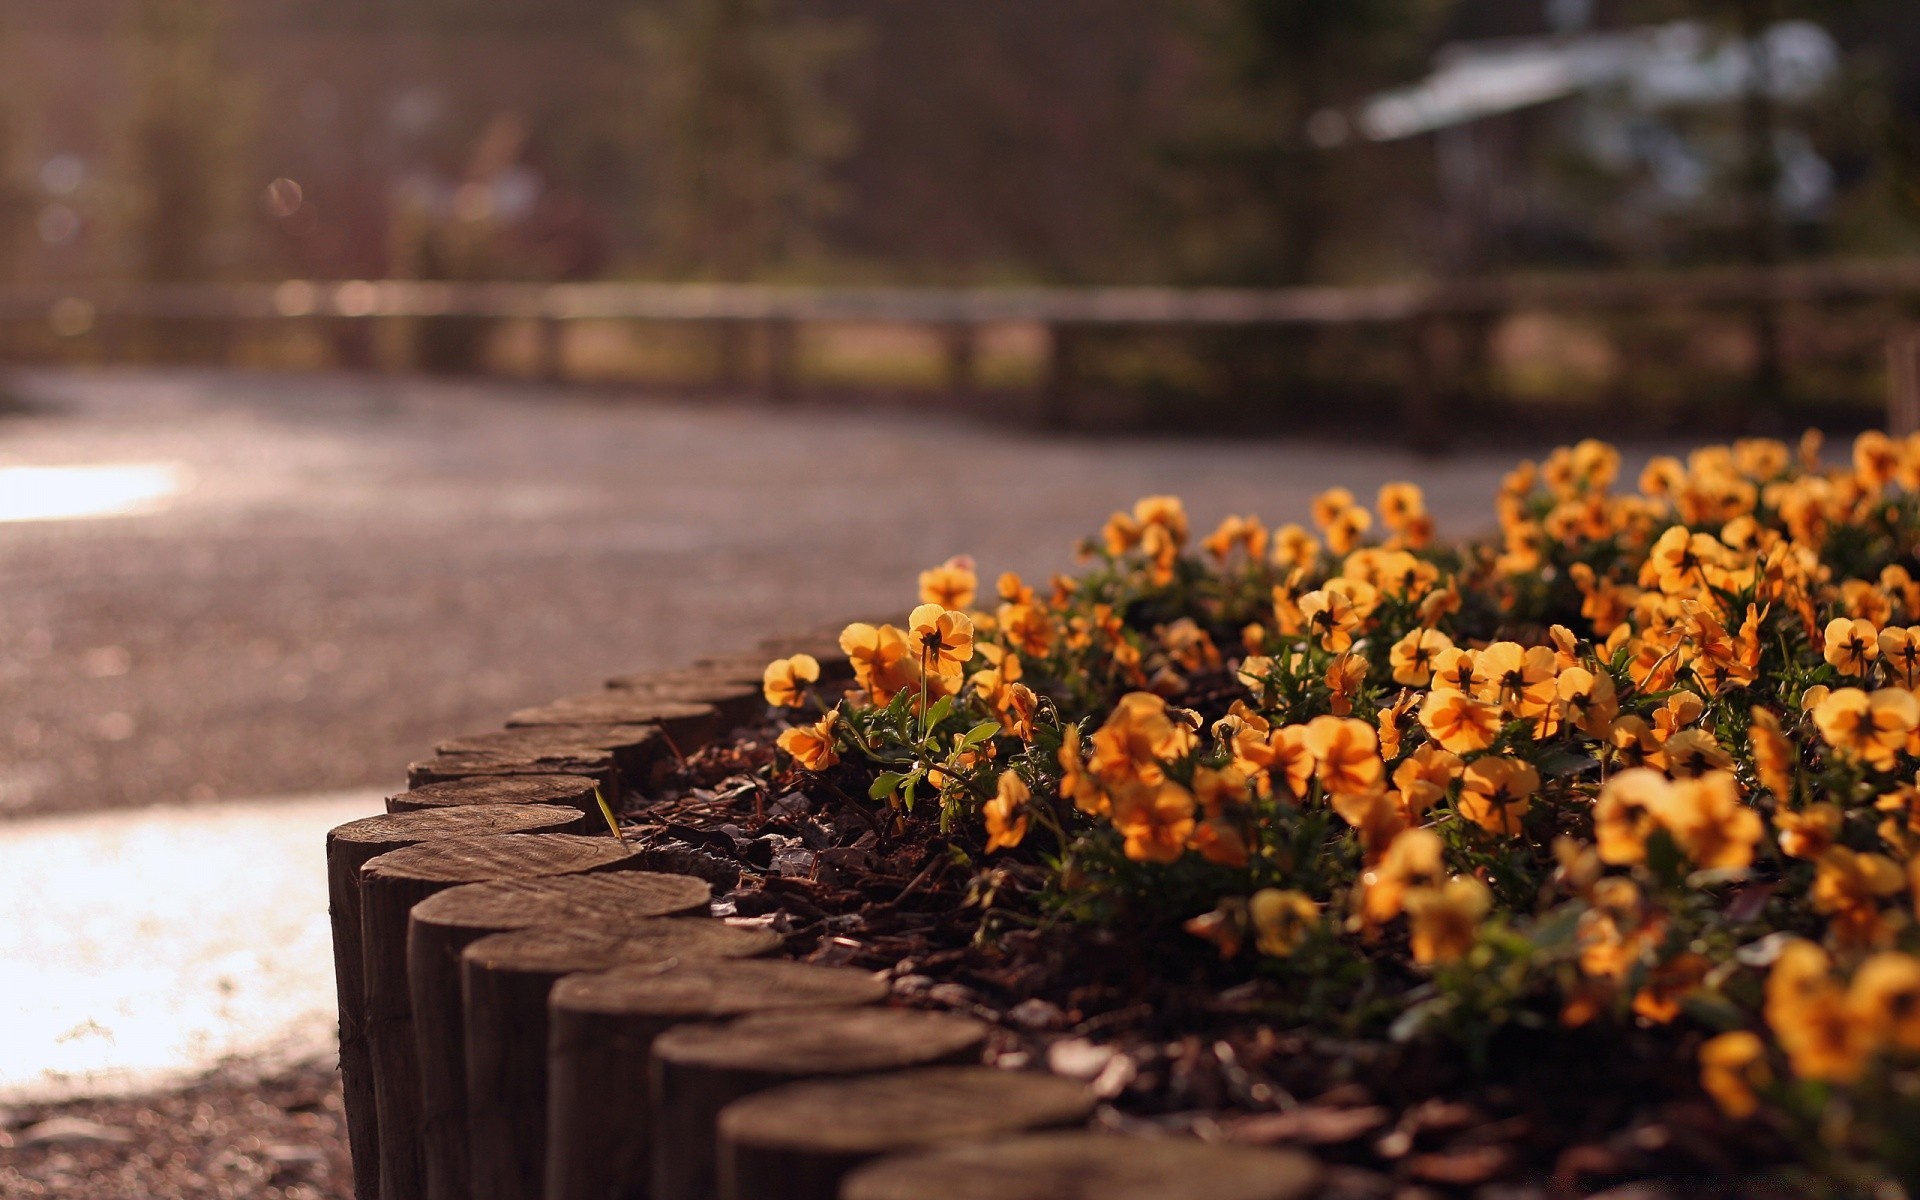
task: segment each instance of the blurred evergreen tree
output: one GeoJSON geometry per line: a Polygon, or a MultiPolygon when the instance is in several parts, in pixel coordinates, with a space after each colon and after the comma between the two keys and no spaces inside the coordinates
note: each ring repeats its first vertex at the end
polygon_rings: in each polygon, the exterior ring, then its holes
{"type": "Polygon", "coordinates": [[[1418,73],[1453,0],[1215,0],[1190,12],[1212,83],[1190,130],[1167,148],[1173,184],[1199,212],[1195,229],[1208,231],[1193,265],[1202,276],[1265,283],[1299,283],[1314,279],[1324,266],[1319,258],[1342,210],[1354,200],[1342,171],[1353,150],[1335,148],[1347,135],[1336,107],[1418,73]]]}
{"type": "Polygon", "coordinates": [[[121,30],[129,91],[117,152],[121,206],[131,276],[148,282],[177,282],[210,279],[241,264],[253,194],[243,160],[251,130],[252,91],[243,73],[227,59],[223,42],[227,17],[224,0],[131,0],[121,30]]]}
{"type": "Polygon", "coordinates": [[[618,112],[619,138],[630,158],[634,196],[646,223],[643,257],[658,269],[681,275],[742,279],[790,264],[815,252],[819,224],[841,199],[832,170],[854,147],[856,132],[852,113],[831,95],[828,84],[834,69],[862,43],[858,24],[803,14],[787,0],[653,0],[632,10],[624,26],[628,67],[618,112]]]}

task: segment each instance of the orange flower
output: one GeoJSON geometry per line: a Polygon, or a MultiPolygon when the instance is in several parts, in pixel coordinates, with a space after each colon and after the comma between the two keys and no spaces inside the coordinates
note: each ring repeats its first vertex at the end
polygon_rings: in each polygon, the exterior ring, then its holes
{"type": "Polygon", "coordinates": [[[1595,802],[1593,816],[1598,855],[1603,862],[1614,865],[1629,865],[1644,862],[1646,857],[1646,839],[1658,825],[1654,812],[1672,786],[1671,781],[1650,768],[1634,767],[1619,772],[1606,781],[1595,802]]]}
{"type": "Polygon", "coordinates": [[[1748,741],[1760,782],[1782,803],[1792,795],[1792,771],[1797,762],[1797,752],[1784,735],[1778,719],[1772,712],[1757,706],[1751,709],[1752,723],[1749,728],[1748,741]]]}
{"type": "Polygon", "coordinates": [[[1474,651],[1457,647],[1439,651],[1433,655],[1431,687],[1435,690],[1446,690],[1471,693],[1474,686],[1473,680],[1477,667],[1477,656],[1474,651]]]}
{"type": "Polygon", "coordinates": [[[1496,756],[1477,759],[1465,767],[1461,794],[1456,803],[1456,810],[1464,817],[1488,832],[1517,836],[1521,829],[1521,819],[1530,808],[1532,796],[1538,791],[1540,781],[1537,771],[1529,764],[1514,758],[1496,756]]]}
{"type": "Polygon", "coordinates": [[[1420,887],[1408,889],[1402,903],[1410,921],[1412,950],[1416,961],[1422,964],[1455,962],[1471,949],[1479,927],[1491,908],[1492,896],[1485,884],[1470,876],[1455,876],[1442,887],[1420,887]]]}
{"type": "Polygon", "coordinates": [[[1168,863],[1177,860],[1185,850],[1195,825],[1195,804],[1187,790],[1174,781],[1162,779],[1158,784],[1132,783],[1113,795],[1111,820],[1124,837],[1124,853],[1133,861],[1168,863]]]}
{"type": "Polygon", "coordinates": [[[1265,526],[1257,517],[1232,515],[1223,519],[1214,532],[1202,541],[1202,546],[1208,554],[1224,564],[1236,547],[1243,547],[1248,560],[1258,564],[1265,556],[1269,535],[1265,526]]]}
{"type": "Polygon", "coordinates": [[[1453,779],[1461,773],[1464,764],[1459,756],[1443,749],[1437,743],[1429,742],[1423,744],[1399,764],[1393,775],[1393,782],[1401,798],[1400,803],[1409,819],[1417,818],[1444,797],[1453,779]]]}
{"type": "Polygon", "coordinates": [[[1854,687],[1833,690],[1815,703],[1812,717],[1824,740],[1842,757],[1862,760],[1882,770],[1892,770],[1899,753],[1905,748],[1909,736],[1920,724],[1920,704],[1911,693],[1899,688],[1879,689],[1870,695],[1854,687]]]}
{"type": "Polygon", "coordinates": [[[1909,1052],[1920,1050],[1920,959],[1904,953],[1882,952],[1866,959],[1855,972],[1847,997],[1848,1010],[1876,1044],[1887,1045],[1909,1052]]]}
{"type": "Polygon", "coordinates": [[[966,556],[955,556],[939,566],[921,572],[918,578],[920,598],[923,603],[939,605],[942,609],[967,609],[974,603],[978,582],[973,560],[966,556]]]}
{"type": "Polygon", "coordinates": [[[1237,868],[1246,866],[1249,852],[1240,828],[1240,814],[1245,810],[1250,782],[1238,767],[1229,766],[1218,771],[1203,767],[1196,769],[1193,784],[1193,794],[1205,817],[1194,829],[1190,845],[1206,859],[1218,865],[1237,868]]]}
{"type": "Polygon", "coordinates": [[[1714,770],[1723,771],[1730,770],[1734,764],[1733,758],[1706,730],[1688,729],[1676,733],[1667,740],[1657,755],[1649,756],[1649,761],[1664,766],[1674,777],[1695,777],[1714,770]]]}
{"type": "Polygon", "coordinates": [[[1289,793],[1297,798],[1305,795],[1317,765],[1306,743],[1306,727],[1296,725],[1269,729],[1243,728],[1234,735],[1233,750],[1236,765],[1255,779],[1263,796],[1270,791],[1270,780],[1276,778],[1285,784],[1289,793]]]}
{"type": "Polygon", "coordinates": [[[1321,545],[1315,537],[1301,526],[1296,524],[1285,524],[1274,530],[1272,537],[1272,561],[1275,566],[1285,569],[1309,567],[1316,561],[1321,551],[1321,545]]]}
{"type": "Polygon", "coordinates": [[[1673,782],[1668,790],[1652,795],[1651,811],[1695,866],[1707,869],[1738,869],[1748,867],[1765,826],[1759,814],[1742,803],[1734,776],[1724,771],[1713,771],[1699,777],[1673,782]]]}
{"type": "Polygon", "coordinates": [[[972,620],[963,613],[928,602],[916,607],[909,616],[909,640],[918,662],[927,674],[959,677],[964,663],[974,656],[974,629],[972,620]]]}
{"type": "Polygon", "coordinates": [[[1794,1074],[1805,1080],[1847,1083],[1858,1079],[1871,1048],[1870,1030],[1849,1012],[1845,997],[1831,977],[1828,954],[1809,941],[1795,940],[1788,943],[1774,963],[1766,983],[1765,1019],[1787,1055],[1794,1074]]]}
{"type": "Polygon", "coordinates": [[[1133,508],[1132,518],[1143,530],[1155,527],[1164,529],[1176,548],[1185,544],[1189,534],[1188,519],[1181,500],[1173,495],[1152,495],[1137,500],[1133,508]]]}
{"type": "Polygon", "coordinates": [[[1439,885],[1444,871],[1442,840],[1431,829],[1409,827],[1395,836],[1370,868],[1362,872],[1360,880],[1363,889],[1362,916],[1370,926],[1390,920],[1401,912],[1404,899],[1410,889],[1421,888],[1433,889],[1439,885]]]}
{"type": "Polygon", "coordinates": [[[1642,586],[1656,586],[1663,592],[1671,594],[1693,590],[1705,584],[1705,568],[1718,565],[1724,560],[1725,548],[1710,534],[1692,533],[1684,526],[1676,525],[1662,533],[1651,549],[1641,573],[1642,586]]]}
{"type": "Polygon", "coordinates": [[[1550,712],[1557,694],[1555,652],[1549,647],[1523,648],[1515,642],[1492,643],[1477,655],[1474,673],[1475,693],[1481,701],[1499,706],[1509,716],[1527,718],[1543,717],[1550,712]]]}
{"type": "Polygon", "coordinates": [[[803,653],[769,663],[763,674],[763,694],[769,704],[778,707],[801,707],[806,700],[807,686],[819,680],[820,666],[816,659],[803,653]]]}
{"type": "Polygon", "coordinates": [[[1110,798],[1086,768],[1082,756],[1081,736],[1076,726],[1068,725],[1056,757],[1063,772],[1058,792],[1062,798],[1068,800],[1082,813],[1097,817],[1107,815],[1110,810],[1110,798]]]}
{"type": "Polygon", "coordinates": [[[1765,1050],[1761,1039],[1751,1031],[1740,1030],[1718,1035],[1704,1044],[1699,1053],[1702,1087],[1726,1115],[1739,1120],[1751,1115],[1757,1110],[1758,1102],[1754,1089],[1772,1082],[1765,1064],[1765,1050]]]}
{"type": "Polygon", "coordinates": [[[1366,659],[1352,652],[1341,652],[1329,663],[1325,678],[1329,691],[1329,705],[1334,715],[1345,716],[1352,712],[1352,702],[1364,682],[1368,666],[1366,659]]]}
{"type": "Polygon", "coordinates": [[[1314,497],[1311,503],[1311,513],[1314,524],[1323,529],[1331,525],[1344,513],[1353,507],[1356,502],[1353,492],[1343,487],[1335,487],[1326,490],[1314,497]]]}
{"type": "Polygon", "coordinates": [[[1389,649],[1392,680],[1410,687],[1427,687],[1432,680],[1434,655],[1453,648],[1453,643],[1447,635],[1437,630],[1417,628],[1408,633],[1389,649]]]}
{"type": "Polygon", "coordinates": [[[1811,860],[1818,859],[1833,844],[1842,825],[1842,812],[1832,803],[1823,802],[1810,805],[1800,812],[1777,811],[1773,819],[1781,852],[1789,856],[1811,860]]]}
{"type": "Polygon", "coordinates": [[[1879,633],[1870,621],[1840,617],[1829,622],[1823,633],[1825,659],[1844,675],[1865,676],[1869,671],[1872,663],[1879,655],[1879,633]]]}
{"type": "Polygon", "coordinates": [[[817,723],[789,728],[780,734],[777,741],[779,747],[795,759],[802,768],[815,772],[825,771],[840,762],[836,742],[836,712],[830,712],[817,723]]]}
{"type": "Polygon", "coordinates": [[[1048,653],[1054,636],[1053,624],[1044,610],[1030,603],[1009,602],[1001,605],[995,617],[1003,636],[1012,648],[1034,657],[1042,657],[1048,653]]]}
{"type": "Polygon", "coordinates": [[[1362,794],[1381,790],[1385,767],[1377,752],[1378,743],[1374,730],[1363,721],[1323,715],[1315,718],[1306,725],[1304,739],[1317,764],[1317,775],[1326,791],[1332,794],[1362,794]]]}
{"type": "Polygon", "coordinates": [[[1426,511],[1423,494],[1419,486],[1406,482],[1390,482],[1380,488],[1377,500],[1377,507],[1383,523],[1387,528],[1398,532],[1406,530],[1415,519],[1425,515],[1426,511]]]}
{"type": "Polygon", "coordinates": [[[1298,609],[1307,628],[1318,640],[1323,649],[1333,652],[1345,651],[1354,643],[1353,630],[1359,626],[1361,620],[1351,599],[1341,591],[1323,589],[1306,593],[1298,599],[1298,609]]]}
{"type": "Polygon", "coordinates": [[[1110,787],[1136,779],[1152,786],[1165,778],[1163,762],[1184,757],[1198,740],[1191,729],[1173,720],[1163,697],[1147,692],[1135,692],[1124,695],[1100,729],[1093,734],[1092,772],[1110,787]]]}
{"type": "Polygon", "coordinates": [[[1830,929],[1839,945],[1860,947],[1880,941],[1887,928],[1880,906],[1882,900],[1905,890],[1908,881],[1898,865],[1881,854],[1856,852],[1837,844],[1822,851],[1810,899],[1814,910],[1830,917],[1830,929]]]}
{"type": "Polygon", "coordinates": [[[989,854],[997,850],[1018,847],[1029,829],[1029,818],[1025,810],[1031,798],[1030,788],[1010,769],[1001,773],[998,779],[996,795],[983,806],[989,838],[986,849],[989,854]]]}
{"type": "Polygon", "coordinates": [[[1256,892],[1248,901],[1248,912],[1256,935],[1254,944],[1262,953],[1275,957],[1288,957],[1294,953],[1319,924],[1319,909],[1312,899],[1299,891],[1268,888],[1256,892]]]}
{"type": "Polygon", "coordinates": [[[1422,725],[1441,746],[1457,754],[1487,749],[1502,728],[1498,708],[1480,702],[1461,692],[1436,690],[1422,704],[1419,716],[1422,725]]]}
{"type": "Polygon", "coordinates": [[[1901,685],[1911,690],[1920,683],[1920,625],[1902,628],[1886,628],[1879,633],[1877,643],[1880,656],[1901,685]]]}
{"type": "Polygon", "coordinates": [[[1571,666],[1562,671],[1556,682],[1556,698],[1559,716],[1588,736],[1597,739],[1605,739],[1619,711],[1616,689],[1612,677],[1604,671],[1597,674],[1583,667],[1571,666]]]}
{"type": "Polygon", "coordinates": [[[872,695],[876,702],[885,704],[898,692],[918,685],[918,671],[905,635],[891,624],[878,627],[863,623],[856,623],[846,627],[838,639],[842,650],[847,653],[858,684],[872,695]]]}

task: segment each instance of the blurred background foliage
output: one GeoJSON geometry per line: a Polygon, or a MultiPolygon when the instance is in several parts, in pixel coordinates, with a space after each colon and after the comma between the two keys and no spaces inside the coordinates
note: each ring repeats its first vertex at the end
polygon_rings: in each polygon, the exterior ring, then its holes
{"type": "MultiPolygon", "coordinates": [[[[919,0],[0,0],[0,285],[318,279],[769,281],[794,283],[1341,284],[1575,270],[1629,270],[1920,254],[1920,23],[1906,0],[919,0]]],[[[1860,312],[1504,312],[1435,333],[1455,409],[1500,424],[1518,403],[1574,421],[1635,406],[1654,427],[1711,426],[1753,402],[1817,420],[1820,405],[1879,406],[1887,336],[1915,315],[1896,302],[1860,312]]],[[[785,349],[759,330],[568,329],[564,346],[534,330],[469,319],[270,331],[101,323],[77,300],[35,329],[8,332],[8,358],[189,358],[283,366],[390,363],[626,379],[729,379],[785,354],[813,384],[929,386],[953,352],[934,330],[810,328],[785,349]]],[[[1291,429],[1338,400],[1341,419],[1395,413],[1408,386],[1402,332],[1343,328],[1075,333],[1078,372],[1131,397],[1102,409],[1113,421],[1246,414],[1248,397],[1284,396],[1260,412],[1291,429]]],[[[1040,384],[1059,330],[982,329],[967,359],[987,389],[1040,384]]]]}
{"type": "Polygon", "coordinates": [[[893,4],[867,0],[263,0],[10,0],[0,6],[0,276],[7,281],[315,277],[584,278],[1241,283],[1351,282],[1491,269],[1688,264],[1778,256],[1903,254],[1920,244],[1920,25],[1904,0],[990,0],[893,4]],[[1391,139],[1362,136],[1369,98],[1411,86],[1464,50],[1567,46],[1684,21],[1708,32],[1697,57],[1790,20],[1817,22],[1837,53],[1828,76],[1804,96],[1658,107],[1624,101],[1604,83],[1391,139]],[[1819,176],[1791,205],[1771,201],[1790,171],[1819,176]]]}

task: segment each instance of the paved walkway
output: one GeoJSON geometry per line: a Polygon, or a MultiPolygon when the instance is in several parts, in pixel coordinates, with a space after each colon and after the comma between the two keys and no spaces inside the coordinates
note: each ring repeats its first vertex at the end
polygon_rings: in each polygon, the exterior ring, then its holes
{"type": "Polygon", "coordinates": [[[739,649],[764,633],[912,603],[916,571],[959,551],[975,554],[988,578],[1004,568],[1037,575],[1070,565],[1071,548],[1112,510],[1152,491],[1183,494],[1201,527],[1232,511],[1303,520],[1312,494],[1339,483],[1366,495],[1386,479],[1411,476],[1426,486],[1445,533],[1482,528],[1506,452],[1422,462],[1394,449],[1211,440],[1049,438],[929,412],[922,416],[658,401],[508,384],[179,372],[15,373],[5,389],[38,411],[0,418],[0,816],[391,784],[435,738],[495,725],[505,711],[597,685],[606,674],[739,649]]]}
{"type": "Polygon", "coordinates": [[[335,1013],[323,837],[333,825],[381,811],[381,796],[374,792],[32,819],[0,824],[0,1034],[0,1104],[156,1089],[232,1058],[265,1065],[324,1056],[334,1051],[335,1013]]]}
{"type": "Polygon", "coordinates": [[[333,824],[378,810],[378,794],[206,804],[233,796],[293,796],[398,784],[407,761],[447,734],[493,726],[507,710],[597,685],[606,674],[737,649],[764,634],[913,603],[915,571],[959,551],[1035,577],[1069,565],[1072,543],[1142,493],[1181,493],[1201,527],[1232,511],[1303,520],[1311,495],[1337,483],[1367,494],[1389,478],[1421,481],[1446,533],[1480,529],[1507,453],[1424,462],[1393,450],[1212,440],[1058,439],[941,417],[659,402],[500,384],[230,374],[37,372],[12,376],[6,389],[34,411],[0,418],[0,819],[0,848],[0,1098],[144,1087],[232,1056],[326,1052],[333,1018],[321,833],[333,824]]]}

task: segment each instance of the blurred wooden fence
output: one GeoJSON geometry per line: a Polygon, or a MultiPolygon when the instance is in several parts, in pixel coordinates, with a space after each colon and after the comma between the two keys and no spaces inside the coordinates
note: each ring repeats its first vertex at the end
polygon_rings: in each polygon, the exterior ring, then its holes
{"type": "MultiPolygon", "coordinates": [[[[1762,323],[1781,307],[1893,302],[1905,316],[1888,343],[1888,423],[1907,432],[1920,426],[1920,344],[1910,323],[1920,314],[1920,260],[1666,273],[1629,272],[1521,276],[1368,286],[1267,289],[1126,287],[854,287],[641,283],[449,283],[399,280],[289,281],[267,284],[174,284],[88,288],[0,287],[0,320],[41,320],[87,328],[119,322],[193,320],[205,323],[310,320],[357,322],[454,318],[539,323],[544,375],[560,375],[560,329],[570,321],[673,322],[761,330],[767,350],[764,386],[776,396],[794,389],[796,331],[813,323],[884,323],[917,325],[942,331],[950,386],[971,389],[978,331],[986,326],[1023,322],[1048,329],[1050,351],[1035,412],[1042,423],[1065,424],[1081,381],[1079,346],[1088,333],[1125,329],[1369,327],[1388,332],[1403,354],[1399,412],[1402,437],[1417,445],[1443,441],[1447,417],[1436,378],[1435,333],[1464,322],[1484,331],[1492,319],[1515,312],[1606,313],[1694,310],[1749,314],[1762,323]]],[[[744,383],[744,365],[722,360],[722,375],[744,383]]]]}

